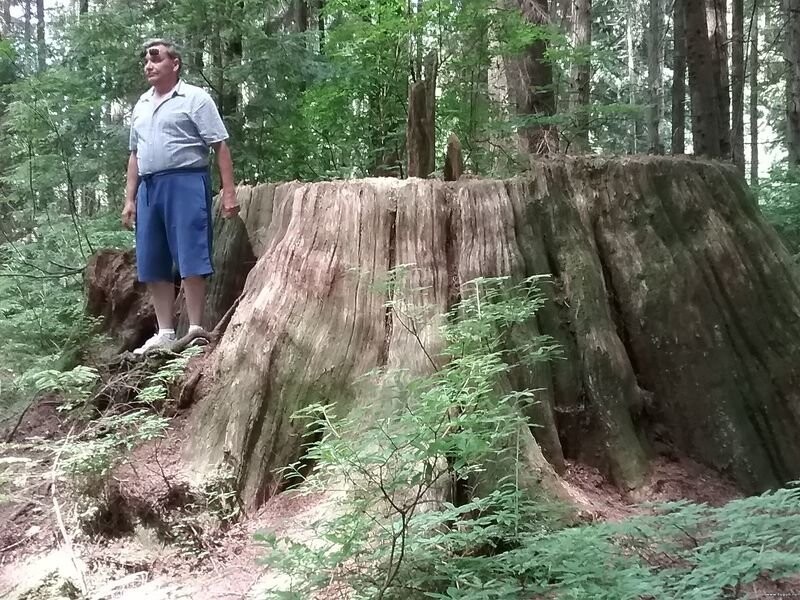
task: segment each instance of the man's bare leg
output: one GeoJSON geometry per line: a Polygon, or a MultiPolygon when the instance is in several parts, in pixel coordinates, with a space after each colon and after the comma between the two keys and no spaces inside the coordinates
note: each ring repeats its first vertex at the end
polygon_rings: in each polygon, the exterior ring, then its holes
{"type": "Polygon", "coordinates": [[[174,315],[175,287],[173,282],[169,281],[161,281],[148,283],[148,288],[156,314],[158,325],[160,330],[168,329],[166,330],[174,329],[174,315]]]}
{"type": "Polygon", "coordinates": [[[187,315],[188,313],[190,327],[194,326],[201,327],[204,315],[206,288],[206,281],[204,277],[198,276],[194,277],[188,277],[183,280],[183,287],[186,305],[187,315]]]}

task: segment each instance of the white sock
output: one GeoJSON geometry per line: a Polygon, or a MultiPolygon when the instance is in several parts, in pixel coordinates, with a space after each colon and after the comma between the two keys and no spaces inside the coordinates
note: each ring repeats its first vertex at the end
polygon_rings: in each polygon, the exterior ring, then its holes
{"type": "Polygon", "coordinates": [[[175,337],[175,333],[174,329],[170,328],[159,328],[158,335],[161,336],[165,336],[169,338],[173,338],[175,337]]]}
{"type": "Polygon", "coordinates": [[[191,333],[197,331],[203,331],[203,329],[201,325],[194,324],[190,324],[189,328],[187,333],[191,333]]]}

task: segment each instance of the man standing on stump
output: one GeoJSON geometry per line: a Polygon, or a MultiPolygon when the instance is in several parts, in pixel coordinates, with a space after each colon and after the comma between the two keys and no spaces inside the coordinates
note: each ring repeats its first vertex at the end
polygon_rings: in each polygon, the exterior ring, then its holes
{"type": "Polygon", "coordinates": [[[211,249],[213,230],[211,216],[211,182],[209,170],[209,149],[213,148],[216,154],[222,186],[222,214],[226,219],[238,214],[230,150],[227,145],[228,134],[215,104],[207,92],[180,79],[182,62],[180,53],[174,44],[166,40],[156,39],[145,44],[143,55],[144,74],[151,88],[139,98],[132,115],[125,205],[122,214],[123,225],[130,227],[136,222],[136,260],[139,280],[147,284],[158,322],[158,332],[133,353],[142,354],[149,350],[170,345],[175,340],[174,319],[175,286],[173,269],[177,268],[182,281],[191,334],[201,332],[205,303],[206,277],[212,274],[211,249]]]}

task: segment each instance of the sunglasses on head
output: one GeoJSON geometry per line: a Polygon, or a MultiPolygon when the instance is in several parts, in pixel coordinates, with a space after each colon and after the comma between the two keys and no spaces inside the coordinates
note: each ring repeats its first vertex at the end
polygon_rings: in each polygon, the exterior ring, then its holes
{"type": "MultiPolygon", "coordinates": [[[[152,47],[145,50],[140,53],[140,59],[144,59],[146,55],[154,58],[159,57],[161,53],[160,48],[152,47]]],[[[165,53],[167,57],[169,57],[168,53],[165,53]]]]}

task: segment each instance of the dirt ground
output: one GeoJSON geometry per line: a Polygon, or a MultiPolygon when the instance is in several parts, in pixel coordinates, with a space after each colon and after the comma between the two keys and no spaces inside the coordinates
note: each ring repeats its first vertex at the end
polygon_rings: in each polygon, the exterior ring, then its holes
{"type": "MultiPolygon", "coordinates": [[[[137,448],[128,463],[116,471],[108,504],[114,508],[94,517],[94,530],[77,527],[81,508],[72,501],[64,483],[52,478],[53,449],[68,430],[52,399],[45,399],[28,410],[11,443],[0,446],[0,598],[6,598],[12,589],[50,569],[66,569],[91,592],[92,599],[113,598],[159,600],[186,598],[205,600],[258,597],[265,567],[258,562],[264,551],[253,539],[258,531],[297,535],[324,510],[328,497],[287,492],[274,498],[261,509],[226,529],[208,528],[202,518],[193,516],[181,478],[180,448],[184,437],[184,417],[176,417],[166,438],[137,448]],[[57,524],[53,485],[59,509],[71,547],[57,524]],[[175,526],[182,515],[188,524],[183,530],[175,526]],[[185,538],[175,537],[175,530],[191,532],[185,538]]],[[[687,459],[675,460],[662,459],[655,461],[647,483],[633,495],[620,492],[595,469],[572,463],[563,478],[585,521],[619,520],[643,512],[639,503],[687,499],[719,506],[741,495],[732,484],[711,471],[687,459]]],[[[766,584],[754,588],[750,598],[800,597],[800,586],[766,584]]],[[[5,440],[10,426],[0,433],[5,440]]]]}

